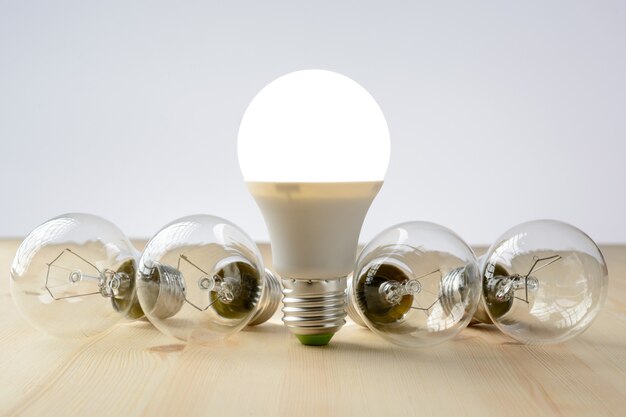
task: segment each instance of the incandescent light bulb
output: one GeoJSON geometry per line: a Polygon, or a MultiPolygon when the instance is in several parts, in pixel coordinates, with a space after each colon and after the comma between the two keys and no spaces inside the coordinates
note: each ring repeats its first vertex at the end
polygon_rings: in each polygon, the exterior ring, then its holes
{"type": "Polygon", "coordinates": [[[562,342],[576,336],[588,328],[605,302],[608,284],[608,272],[602,253],[593,240],[583,232],[575,227],[557,220],[539,220],[521,224],[505,232],[490,248],[480,261],[483,284],[483,301],[475,315],[476,322],[493,323],[504,333],[523,343],[534,344],[549,344],[562,342]]]}
{"type": "Polygon", "coordinates": [[[359,256],[348,290],[348,313],[355,322],[368,327],[374,332],[393,343],[409,347],[427,346],[442,342],[451,338],[468,325],[479,302],[481,285],[476,259],[472,250],[460,237],[450,230],[437,224],[426,222],[408,222],[387,228],[366,245],[359,256]]]}
{"type": "Polygon", "coordinates": [[[240,330],[248,324],[260,324],[271,317],[280,303],[280,283],[271,272],[264,268],[261,256],[254,242],[237,226],[223,219],[208,215],[195,215],[179,219],[164,227],[147,243],[140,261],[137,289],[139,301],[149,320],[162,332],[181,340],[202,343],[224,338],[240,330]]]}
{"type": "Polygon", "coordinates": [[[11,268],[11,290],[15,303],[26,318],[36,327],[51,335],[62,337],[88,337],[104,332],[126,316],[130,318],[140,318],[143,314],[135,297],[135,275],[138,253],[126,236],[112,223],[95,215],[72,213],[54,218],[39,226],[27,236],[18,249],[11,268]]]}
{"type": "Polygon", "coordinates": [[[243,176],[264,217],[270,235],[274,267],[283,279],[283,321],[303,344],[325,345],[345,322],[345,300],[346,278],[354,264],[360,230],[368,209],[379,190],[388,165],[390,151],[389,132],[383,113],[371,95],[361,86],[343,75],[323,70],[304,70],[282,76],[263,88],[252,101],[244,114],[238,134],[238,157],[243,176]]]}

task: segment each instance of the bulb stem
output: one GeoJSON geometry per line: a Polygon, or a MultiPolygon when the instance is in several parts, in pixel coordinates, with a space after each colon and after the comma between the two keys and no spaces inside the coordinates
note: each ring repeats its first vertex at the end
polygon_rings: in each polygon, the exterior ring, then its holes
{"type": "Polygon", "coordinates": [[[536,291],[539,285],[539,282],[537,278],[533,276],[522,276],[518,274],[508,276],[495,276],[489,279],[491,282],[491,286],[488,282],[488,288],[490,288],[491,296],[497,301],[502,302],[511,300],[512,298],[516,298],[515,291],[520,290],[525,290],[525,296],[522,300],[528,303],[528,293],[536,291]]]}
{"type": "Polygon", "coordinates": [[[486,309],[485,303],[492,305],[500,305],[503,312],[507,311],[511,308],[511,304],[515,298],[529,305],[529,295],[537,291],[540,285],[539,281],[536,277],[529,275],[525,276],[517,274],[503,276],[499,275],[493,276],[488,278],[484,277],[484,285],[483,296],[484,300],[480,302],[470,324],[492,324],[493,322],[486,309]],[[523,294],[517,296],[516,291],[524,290],[523,294]]]}
{"type": "Polygon", "coordinates": [[[421,291],[422,285],[417,279],[412,279],[401,283],[396,281],[388,281],[382,284],[379,288],[379,292],[383,299],[390,304],[395,305],[399,304],[404,296],[417,294],[421,291]]]}

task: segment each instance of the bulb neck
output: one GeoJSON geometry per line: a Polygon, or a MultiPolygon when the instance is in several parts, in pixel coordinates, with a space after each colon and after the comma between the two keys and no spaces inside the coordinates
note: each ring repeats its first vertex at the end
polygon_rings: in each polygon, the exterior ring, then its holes
{"type": "Polygon", "coordinates": [[[345,324],[346,310],[346,299],[345,292],[347,285],[346,277],[332,279],[314,280],[283,279],[283,322],[292,333],[305,345],[326,345],[337,331],[345,324]]]}

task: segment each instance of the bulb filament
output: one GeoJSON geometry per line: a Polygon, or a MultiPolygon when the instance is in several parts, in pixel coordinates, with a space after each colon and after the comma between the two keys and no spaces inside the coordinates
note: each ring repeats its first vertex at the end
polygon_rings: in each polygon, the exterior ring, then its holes
{"type": "MultiPolygon", "coordinates": [[[[195,304],[187,298],[183,283],[182,288],[185,301],[193,307],[201,311],[205,311],[212,306],[215,302],[220,301],[227,304],[232,303],[240,292],[240,284],[239,279],[232,277],[222,277],[218,275],[214,275],[208,274],[205,270],[189,259],[188,255],[180,254],[178,262],[177,271],[181,270],[181,260],[186,262],[202,274],[197,280],[197,284],[200,289],[209,293],[213,292],[217,294],[217,297],[205,307],[201,307],[195,304]]],[[[179,272],[180,276],[182,282],[182,274],[179,272]]],[[[211,299],[210,295],[206,298],[211,299]]]]}
{"type": "Polygon", "coordinates": [[[547,257],[533,257],[533,262],[528,272],[524,275],[518,274],[514,274],[507,276],[494,276],[489,279],[488,285],[496,301],[501,302],[509,301],[514,298],[529,304],[529,293],[536,292],[540,285],[539,280],[536,276],[530,275],[548,266],[557,261],[563,259],[559,254],[547,257]],[[519,290],[524,290],[524,297],[519,297],[514,294],[519,290]]]}
{"type": "Polygon", "coordinates": [[[525,302],[528,303],[528,291],[532,292],[536,291],[539,285],[539,280],[533,276],[522,276],[518,274],[505,277],[493,277],[498,279],[496,289],[495,297],[498,302],[507,301],[514,297],[515,291],[522,289],[526,290],[526,295],[524,299],[516,297],[525,302]]]}
{"type": "Polygon", "coordinates": [[[110,269],[106,269],[102,271],[91,262],[76,253],[67,247],[51,262],[46,266],[48,267],[45,284],[45,288],[50,295],[55,300],[59,300],[99,294],[107,298],[118,297],[122,289],[127,287],[130,283],[130,278],[126,273],[114,271],[110,269]],[[68,284],[54,285],[50,285],[50,273],[56,269],[69,271],[68,280],[70,285],[78,285],[80,282],[85,281],[97,283],[98,291],[68,295],[54,295],[58,291],[53,291],[54,287],[65,286],[68,284]],[[97,274],[92,275],[83,273],[81,269],[77,268],[73,269],[55,264],[66,253],[76,257],[87,265],[93,268],[97,274]]]}
{"type": "Polygon", "coordinates": [[[222,302],[229,303],[233,301],[239,287],[235,278],[229,277],[223,278],[218,275],[211,276],[202,276],[198,281],[198,285],[201,290],[218,293],[217,294],[222,302]]]}
{"type": "MultiPolygon", "coordinates": [[[[440,268],[415,278],[402,282],[391,280],[384,283],[379,287],[379,293],[383,299],[383,300],[392,305],[399,305],[402,301],[403,297],[417,295],[423,291],[422,284],[420,280],[433,275],[439,272],[440,286],[442,286],[441,273],[440,268]]],[[[432,294],[437,297],[431,304],[426,307],[422,307],[421,305],[409,307],[412,309],[421,310],[427,313],[438,302],[442,299],[443,295],[436,296],[435,294],[432,294]]],[[[426,292],[430,293],[428,290],[423,290],[426,292]]]]}

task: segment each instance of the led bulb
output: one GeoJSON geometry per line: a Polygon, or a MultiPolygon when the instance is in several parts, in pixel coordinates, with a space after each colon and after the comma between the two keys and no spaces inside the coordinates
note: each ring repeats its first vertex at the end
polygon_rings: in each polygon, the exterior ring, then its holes
{"type": "Polygon", "coordinates": [[[125,317],[138,318],[143,315],[134,295],[137,252],[129,240],[116,226],[104,219],[93,215],[72,213],[56,217],[41,225],[28,235],[18,249],[11,268],[11,290],[15,303],[26,318],[36,327],[51,335],[62,337],[88,337],[104,332],[125,317]]]}
{"type": "Polygon", "coordinates": [[[433,223],[423,222],[409,222],[390,227],[382,232],[366,245],[359,256],[348,290],[348,313],[353,320],[362,325],[367,325],[371,330],[394,344],[410,347],[428,346],[442,342],[451,338],[468,325],[480,299],[480,281],[476,259],[472,250],[462,239],[449,229],[433,223]]]}
{"type": "Polygon", "coordinates": [[[223,219],[207,215],[196,215],[182,218],[171,223],[162,229],[147,243],[140,261],[137,289],[138,297],[146,316],[161,332],[184,341],[202,343],[224,338],[240,330],[248,324],[259,324],[270,318],[277,308],[280,301],[280,287],[278,279],[264,268],[262,258],[254,242],[237,226],[223,219]]]}
{"type": "Polygon", "coordinates": [[[493,323],[504,333],[523,343],[536,344],[549,344],[562,342],[576,336],[589,327],[607,298],[608,272],[603,256],[596,244],[583,232],[571,225],[556,220],[539,220],[518,225],[503,234],[480,260],[483,283],[483,303],[474,317],[480,322],[493,323]]]}
{"type": "Polygon", "coordinates": [[[306,70],[288,74],[277,79],[261,90],[248,107],[241,122],[238,138],[239,163],[245,180],[263,215],[270,234],[274,267],[283,278],[284,294],[284,322],[303,344],[325,345],[345,322],[345,299],[346,277],[351,271],[355,259],[359,234],[365,216],[380,188],[388,165],[390,149],[388,128],[381,110],[370,94],[357,83],[340,74],[321,70],[306,70]]]}

